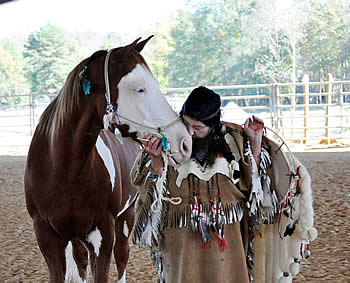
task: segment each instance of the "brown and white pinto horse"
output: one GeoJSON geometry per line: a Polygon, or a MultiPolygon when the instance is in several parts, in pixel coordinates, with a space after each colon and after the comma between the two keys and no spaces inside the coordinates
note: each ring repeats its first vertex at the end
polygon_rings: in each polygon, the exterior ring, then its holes
{"type": "Polygon", "coordinates": [[[67,251],[71,248],[79,275],[78,282],[87,282],[87,266],[89,260],[95,282],[107,282],[109,268],[115,235],[114,255],[117,265],[119,282],[125,282],[125,270],[129,254],[128,243],[129,233],[133,227],[134,217],[133,203],[136,197],[136,191],[130,181],[130,172],[139,148],[137,144],[130,139],[114,137],[111,129],[116,117],[120,124],[128,124],[128,127],[118,126],[124,134],[126,129],[143,138],[144,132],[151,132],[156,129],[168,139],[175,162],[182,162],[190,158],[191,140],[183,123],[177,123],[177,115],[171,108],[160,91],[159,84],[150,71],[140,52],[150,38],[140,42],[137,40],[129,45],[108,51],[99,51],[81,62],[69,75],[61,91],[44,112],[35,131],[28,154],[25,175],[25,193],[28,212],[32,218],[38,244],[47,262],[51,282],[62,282],[70,280],[66,258],[67,251]]]}

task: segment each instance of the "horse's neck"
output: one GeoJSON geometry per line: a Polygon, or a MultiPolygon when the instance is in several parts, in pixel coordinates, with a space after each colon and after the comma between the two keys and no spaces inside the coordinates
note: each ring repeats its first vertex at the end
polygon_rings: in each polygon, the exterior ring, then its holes
{"type": "Polygon", "coordinates": [[[55,141],[52,146],[52,150],[55,152],[62,152],[62,159],[58,160],[62,166],[69,166],[72,173],[73,174],[82,169],[89,158],[89,156],[93,150],[102,125],[102,123],[98,118],[95,112],[85,108],[85,111],[75,113],[70,121],[65,122],[58,131],[55,141]]]}

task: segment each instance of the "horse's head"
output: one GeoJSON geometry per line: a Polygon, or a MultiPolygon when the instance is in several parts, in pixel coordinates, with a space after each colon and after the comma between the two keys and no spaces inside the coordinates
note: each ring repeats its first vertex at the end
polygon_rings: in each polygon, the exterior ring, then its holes
{"type": "Polygon", "coordinates": [[[131,44],[126,46],[113,49],[108,52],[104,51],[100,51],[91,56],[84,67],[81,73],[81,85],[84,92],[100,93],[103,91],[106,95],[99,95],[97,104],[98,114],[104,121],[105,128],[113,128],[119,129],[125,136],[125,132],[131,133],[135,133],[137,137],[142,139],[145,133],[156,133],[163,137],[164,146],[167,147],[167,141],[173,158],[176,162],[181,163],[185,161],[190,157],[192,140],[183,123],[179,120],[178,116],[168,103],[162,93],[158,82],[152,74],[140,52],[151,37],[143,41],[136,40],[131,44]],[[103,60],[103,72],[100,66],[103,60]]]}

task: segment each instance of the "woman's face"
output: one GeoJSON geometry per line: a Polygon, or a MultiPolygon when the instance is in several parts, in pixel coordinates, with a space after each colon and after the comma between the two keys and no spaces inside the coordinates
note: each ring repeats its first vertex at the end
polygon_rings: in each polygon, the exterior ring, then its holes
{"type": "Polygon", "coordinates": [[[189,116],[184,115],[183,118],[184,123],[189,133],[192,137],[192,138],[197,139],[206,137],[209,133],[211,129],[210,127],[199,121],[191,119],[189,116]]]}

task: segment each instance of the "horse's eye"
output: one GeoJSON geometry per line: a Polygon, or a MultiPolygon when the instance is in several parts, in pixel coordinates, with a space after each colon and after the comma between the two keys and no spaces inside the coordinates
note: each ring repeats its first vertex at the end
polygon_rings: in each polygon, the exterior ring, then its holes
{"type": "Polygon", "coordinates": [[[142,94],[146,91],[145,90],[144,88],[141,88],[137,89],[137,91],[138,94],[142,94]]]}

